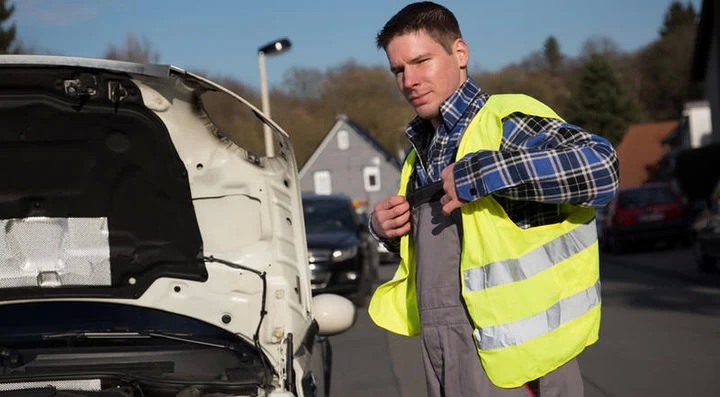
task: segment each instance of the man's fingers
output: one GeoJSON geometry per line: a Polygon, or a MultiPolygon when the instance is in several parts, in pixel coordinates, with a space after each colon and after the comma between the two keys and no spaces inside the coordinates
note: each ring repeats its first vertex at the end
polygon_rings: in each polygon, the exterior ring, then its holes
{"type": "Polygon", "coordinates": [[[445,215],[449,215],[454,210],[461,207],[463,203],[458,200],[453,198],[446,194],[441,197],[440,202],[442,206],[442,211],[445,215]]]}
{"type": "Polygon", "coordinates": [[[405,234],[409,231],[410,207],[405,197],[399,196],[392,196],[380,202],[375,206],[372,220],[373,230],[382,237],[387,238],[392,238],[401,236],[405,234]]]}
{"type": "Polygon", "coordinates": [[[402,196],[391,196],[377,203],[375,207],[375,211],[379,211],[386,210],[390,209],[407,202],[406,198],[402,196]]]}

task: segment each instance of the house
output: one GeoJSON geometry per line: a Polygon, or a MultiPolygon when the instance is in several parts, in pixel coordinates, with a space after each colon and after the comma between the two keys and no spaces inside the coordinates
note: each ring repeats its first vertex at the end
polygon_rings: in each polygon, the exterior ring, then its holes
{"type": "Polygon", "coordinates": [[[370,211],[378,201],[397,193],[400,176],[401,164],[397,157],[384,147],[363,128],[345,115],[337,115],[336,122],[303,166],[299,173],[301,190],[318,194],[344,194],[352,198],[358,206],[370,211]]]}
{"type": "MultiPolygon", "coordinates": [[[[720,2],[714,0],[703,0],[700,15],[691,69],[691,80],[698,82],[703,82],[705,96],[709,102],[712,124],[716,126],[720,125],[720,2]]],[[[720,142],[720,130],[716,130],[712,132],[712,142],[720,142]]]]}
{"type": "Polygon", "coordinates": [[[641,185],[646,182],[653,180],[657,177],[657,165],[670,148],[662,142],[668,137],[674,133],[678,125],[678,121],[663,121],[630,125],[616,149],[619,161],[620,183],[621,188],[641,185]]]}
{"type": "Polygon", "coordinates": [[[692,82],[702,82],[707,101],[699,107],[694,103],[686,104],[683,120],[677,134],[669,141],[673,146],[671,154],[666,157],[667,168],[672,170],[672,174],[689,199],[701,202],[707,202],[720,178],[720,128],[712,128],[720,124],[720,3],[716,0],[703,0],[697,32],[690,75],[692,82]]]}

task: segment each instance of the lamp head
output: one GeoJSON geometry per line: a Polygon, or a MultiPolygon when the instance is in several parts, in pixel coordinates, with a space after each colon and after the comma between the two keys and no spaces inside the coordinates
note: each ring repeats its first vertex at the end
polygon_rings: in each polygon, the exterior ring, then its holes
{"type": "Polygon", "coordinates": [[[267,55],[277,54],[288,50],[291,46],[291,42],[286,38],[282,38],[271,42],[265,45],[261,46],[258,50],[258,52],[267,55]]]}

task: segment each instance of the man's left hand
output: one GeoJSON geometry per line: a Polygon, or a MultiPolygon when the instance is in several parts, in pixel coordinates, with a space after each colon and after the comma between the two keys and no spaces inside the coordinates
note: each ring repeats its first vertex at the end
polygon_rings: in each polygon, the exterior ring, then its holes
{"type": "Polygon", "coordinates": [[[443,189],[445,193],[441,198],[440,202],[442,205],[442,210],[445,215],[449,215],[454,210],[462,206],[462,202],[458,198],[455,186],[453,169],[454,171],[454,163],[446,167],[441,172],[441,179],[443,183],[443,189]]]}

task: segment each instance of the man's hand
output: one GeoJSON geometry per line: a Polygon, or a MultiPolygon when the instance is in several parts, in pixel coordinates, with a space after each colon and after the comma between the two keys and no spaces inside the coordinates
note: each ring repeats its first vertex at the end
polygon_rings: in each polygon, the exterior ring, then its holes
{"type": "Polygon", "coordinates": [[[410,206],[405,197],[401,196],[392,196],[377,203],[374,208],[371,221],[372,226],[374,231],[378,236],[386,239],[390,239],[400,237],[406,234],[410,231],[410,206]]]}
{"type": "Polygon", "coordinates": [[[442,210],[445,215],[449,215],[454,210],[462,206],[462,202],[458,198],[455,186],[453,169],[454,171],[454,164],[450,164],[441,171],[441,179],[443,183],[443,189],[445,193],[441,198],[440,202],[442,205],[442,210]]]}

